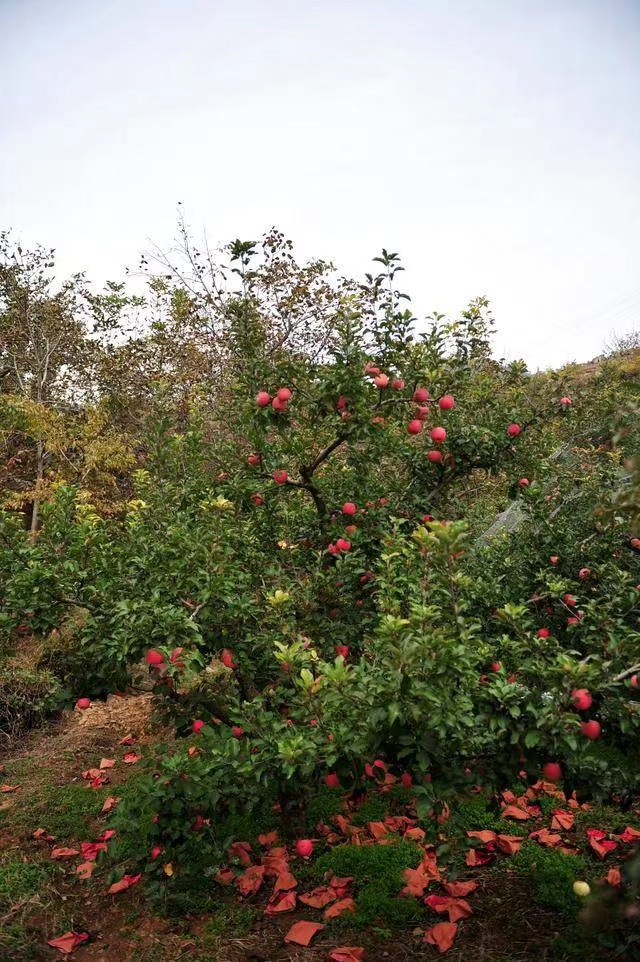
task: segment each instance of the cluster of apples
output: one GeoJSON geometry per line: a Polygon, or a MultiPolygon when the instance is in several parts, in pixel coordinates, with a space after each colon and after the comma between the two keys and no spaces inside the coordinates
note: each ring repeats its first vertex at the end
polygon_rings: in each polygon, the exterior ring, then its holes
{"type": "Polygon", "coordinates": [[[288,404],[292,397],[292,391],[287,387],[281,387],[276,392],[273,398],[267,390],[260,390],[255,397],[255,402],[258,407],[265,408],[271,405],[274,412],[278,413],[282,413],[286,412],[288,404]]]}
{"type": "MultiPolygon", "coordinates": [[[[591,693],[586,689],[576,689],[571,692],[571,699],[573,704],[577,711],[584,712],[589,710],[593,703],[593,699],[591,693]]],[[[581,731],[584,736],[590,740],[595,740],[599,738],[601,734],[601,724],[595,720],[588,720],[581,723],[581,731]]]]}

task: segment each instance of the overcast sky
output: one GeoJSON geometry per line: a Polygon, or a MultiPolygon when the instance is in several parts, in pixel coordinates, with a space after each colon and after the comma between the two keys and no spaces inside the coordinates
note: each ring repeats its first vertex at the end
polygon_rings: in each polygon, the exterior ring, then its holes
{"type": "Polygon", "coordinates": [[[0,0],[0,227],[14,227],[24,241],[56,246],[62,271],[85,270],[97,280],[118,276],[151,241],[167,247],[175,235],[176,203],[181,200],[195,233],[206,229],[211,242],[254,238],[275,224],[294,240],[300,255],[332,258],[343,273],[362,274],[382,245],[402,253],[407,271],[403,278],[419,317],[436,310],[452,314],[478,293],[489,296],[499,325],[498,351],[543,367],[594,357],[611,334],[640,327],[640,0],[140,0],[0,0]]]}

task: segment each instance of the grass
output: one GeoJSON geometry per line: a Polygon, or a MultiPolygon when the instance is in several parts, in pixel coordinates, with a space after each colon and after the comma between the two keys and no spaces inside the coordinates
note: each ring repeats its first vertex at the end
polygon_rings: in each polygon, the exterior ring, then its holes
{"type": "Polygon", "coordinates": [[[63,786],[44,784],[31,791],[28,796],[21,796],[20,802],[0,812],[0,829],[31,834],[36,829],[42,827],[49,833],[59,838],[78,841],[87,839],[93,828],[92,824],[99,814],[107,793],[103,790],[91,790],[85,785],[72,784],[63,786]]]}
{"type": "Polygon", "coordinates": [[[23,860],[22,856],[10,853],[0,854],[0,917],[2,921],[0,928],[0,959],[19,959],[27,961],[38,958],[38,944],[26,927],[25,922],[29,909],[33,907],[34,902],[41,905],[48,892],[50,876],[58,867],[50,863],[42,864],[23,860]]]}
{"type": "Polygon", "coordinates": [[[587,863],[581,855],[568,855],[552,848],[544,848],[533,842],[526,840],[512,862],[512,867],[530,877],[532,881],[537,900],[541,905],[552,908],[569,917],[574,917],[580,906],[580,900],[573,892],[572,887],[575,880],[584,880],[587,873],[587,863]]]}

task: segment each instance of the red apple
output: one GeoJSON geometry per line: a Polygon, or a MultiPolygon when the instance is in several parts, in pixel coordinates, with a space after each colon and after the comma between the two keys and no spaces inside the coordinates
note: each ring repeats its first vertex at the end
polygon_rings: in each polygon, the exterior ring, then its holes
{"type": "Polygon", "coordinates": [[[152,860],[154,860],[163,852],[163,848],[159,845],[155,845],[151,850],[151,856],[152,860]]]}
{"type": "Polygon", "coordinates": [[[587,567],[580,569],[579,574],[580,580],[584,580],[590,577],[591,573],[591,569],[587,567]]]}
{"type": "Polygon", "coordinates": [[[558,564],[559,560],[559,556],[550,556],[550,563],[554,566],[558,564]]]}
{"type": "Polygon", "coordinates": [[[593,703],[593,699],[590,693],[587,689],[576,689],[571,692],[571,698],[573,703],[577,710],[581,711],[585,711],[589,709],[593,703]]]}
{"type": "Polygon", "coordinates": [[[228,649],[223,649],[221,653],[220,659],[222,664],[231,669],[235,669],[237,665],[234,661],[234,657],[232,652],[228,649]]]}
{"type": "Polygon", "coordinates": [[[298,839],[295,848],[297,855],[303,858],[309,858],[313,852],[314,846],[312,841],[308,839],[298,839]]]}
{"type": "Polygon", "coordinates": [[[404,389],[405,385],[405,381],[400,378],[394,378],[391,385],[393,390],[399,391],[404,389]]]}
{"type": "Polygon", "coordinates": [[[374,575],[372,571],[366,571],[359,577],[359,581],[361,585],[363,585],[373,580],[374,579],[374,575]]]}
{"type": "Polygon", "coordinates": [[[560,399],[560,404],[565,408],[569,407],[572,403],[572,399],[567,396],[565,396],[560,399]]]}
{"type": "Polygon", "coordinates": [[[522,429],[520,425],[516,423],[512,423],[508,425],[506,431],[508,436],[514,438],[520,435],[522,429]]]}
{"type": "Polygon", "coordinates": [[[192,730],[195,734],[199,734],[205,726],[205,722],[201,720],[195,720],[192,724],[192,730]]]}
{"type": "Polygon", "coordinates": [[[345,411],[347,403],[345,396],[340,395],[336,403],[336,408],[340,411],[345,411]]]}
{"type": "Polygon", "coordinates": [[[242,738],[245,732],[243,728],[238,725],[234,725],[231,729],[231,733],[234,738],[238,739],[242,738]]]}
{"type": "Polygon", "coordinates": [[[368,362],[365,366],[365,373],[374,376],[380,374],[380,369],[372,362],[368,362]]]}
{"type": "Polygon", "coordinates": [[[418,406],[415,413],[417,419],[423,422],[427,420],[429,413],[429,408],[426,406],[418,406]]]}
{"type": "Polygon", "coordinates": [[[440,398],[438,403],[441,410],[450,410],[454,408],[455,404],[455,400],[453,396],[449,395],[445,395],[440,398]]]}
{"type": "Polygon", "coordinates": [[[77,700],[75,706],[79,710],[83,711],[87,709],[91,706],[91,700],[86,697],[82,697],[77,700]]]}
{"type": "Polygon", "coordinates": [[[344,645],[336,645],[335,648],[336,655],[342,657],[346,660],[349,654],[349,650],[348,646],[344,645]]]}
{"type": "Polygon", "coordinates": [[[548,762],[543,766],[542,773],[545,779],[552,782],[559,782],[562,778],[562,770],[560,765],[556,762],[548,762]]]}
{"type": "Polygon", "coordinates": [[[260,506],[264,504],[264,500],[261,495],[257,493],[253,493],[250,497],[250,499],[255,505],[260,506]]]}
{"type": "Polygon", "coordinates": [[[495,673],[499,672],[500,671],[502,667],[500,662],[496,661],[495,661],[491,663],[491,670],[495,673]]]}
{"type": "Polygon", "coordinates": [[[377,387],[381,389],[387,388],[389,381],[389,377],[385,374],[382,373],[374,378],[374,382],[377,387]]]}
{"type": "Polygon", "coordinates": [[[433,516],[427,513],[428,514],[423,515],[421,519],[423,523],[427,523],[432,521],[434,520],[433,516]]]}
{"type": "Polygon", "coordinates": [[[247,461],[250,466],[256,466],[260,464],[262,459],[260,453],[252,453],[247,457],[247,461]]]}
{"type": "Polygon", "coordinates": [[[336,542],[336,547],[341,551],[349,551],[351,547],[351,542],[343,538],[339,538],[336,542]]]}
{"type": "Polygon", "coordinates": [[[594,720],[592,720],[581,723],[581,733],[590,740],[595,740],[599,738],[601,734],[601,726],[599,722],[594,720]]]}
{"type": "Polygon", "coordinates": [[[417,419],[413,419],[408,423],[407,428],[408,433],[412,435],[418,435],[422,430],[422,422],[417,419]]]}
{"type": "Polygon", "coordinates": [[[351,502],[345,502],[342,507],[342,513],[348,516],[352,516],[356,514],[358,509],[355,503],[351,502]]]}
{"type": "Polygon", "coordinates": [[[354,535],[357,531],[358,530],[357,525],[353,524],[346,525],[345,532],[345,533],[349,535],[354,535]]]}
{"type": "Polygon", "coordinates": [[[635,689],[637,689],[639,685],[638,676],[637,674],[633,674],[630,678],[630,686],[635,689]]]}
{"type": "Polygon", "coordinates": [[[324,779],[326,786],[331,789],[337,789],[341,788],[341,784],[339,778],[336,773],[329,773],[324,779]]]}
{"type": "Polygon", "coordinates": [[[447,434],[445,429],[441,427],[435,427],[431,432],[431,439],[437,444],[443,443],[446,440],[447,434]]]}
{"type": "Polygon", "coordinates": [[[575,607],[577,603],[577,599],[567,592],[563,597],[565,604],[571,607],[575,607]]]}
{"type": "Polygon", "coordinates": [[[413,396],[413,400],[418,403],[426,402],[429,398],[429,391],[425,388],[419,387],[414,390],[413,396]]]}
{"type": "Polygon", "coordinates": [[[151,649],[147,651],[145,658],[146,662],[151,666],[158,666],[162,665],[164,660],[164,656],[158,651],[154,649],[151,649]]]}
{"type": "Polygon", "coordinates": [[[544,627],[543,627],[538,630],[537,635],[538,637],[542,639],[547,638],[551,636],[551,632],[548,628],[544,627]]]}
{"type": "Polygon", "coordinates": [[[286,483],[288,479],[288,474],[286,470],[282,469],[278,469],[273,472],[273,479],[277,484],[282,485],[286,483]]]}
{"type": "Polygon", "coordinates": [[[530,482],[529,481],[526,477],[524,477],[519,480],[518,484],[522,487],[524,487],[529,486],[530,482]]]}
{"type": "Polygon", "coordinates": [[[411,788],[413,783],[410,773],[404,772],[401,777],[400,780],[401,785],[405,788],[411,788]]]}
{"type": "Polygon", "coordinates": [[[272,405],[273,410],[277,413],[286,412],[287,408],[287,401],[283,401],[277,395],[273,398],[272,405]]]}
{"type": "Polygon", "coordinates": [[[292,393],[290,389],[286,387],[283,387],[277,390],[277,397],[281,402],[285,402],[289,401],[292,397],[292,393]]]}
{"type": "Polygon", "coordinates": [[[427,452],[427,459],[432,463],[441,463],[443,459],[442,453],[437,450],[431,450],[427,452]]]}
{"type": "Polygon", "coordinates": [[[257,393],[255,400],[256,404],[260,407],[264,407],[268,406],[271,401],[271,397],[269,393],[263,390],[257,393]]]}

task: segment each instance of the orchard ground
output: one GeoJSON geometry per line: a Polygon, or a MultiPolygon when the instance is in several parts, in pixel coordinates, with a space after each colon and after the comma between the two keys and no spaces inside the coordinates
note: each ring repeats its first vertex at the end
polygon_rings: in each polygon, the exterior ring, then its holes
{"type": "MultiPolygon", "coordinates": [[[[403,859],[384,858],[402,845],[407,864],[418,865],[423,854],[410,849],[422,840],[415,812],[399,825],[403,813],[413,813],[410,789],[383,791],[374,779],[356,800],[343,791],[327,791],[316,802],[317,822],[332,828],[330,836],[314,830],[314,854],[308,861],[296,856],[293,839],[286,845],[298,899],[296,907],[279,915],[264,915],[276,879],[268,878],[256,894],[243,897],[237,889],[247,867],[230,858],[237,881],[224,885],[210,878],[185,889],[172,904],[150,904],[140,884],[112,895],[107,890],[124,869],[100,854],[89,878],[80,878],[76,867],[86,863],[81,846],[102,836],[110,815],[100,813],[108,800],[134,794],[146,753],[169,734],[152,721],[150,696],[129,694],[93,704],[88,711],[65,712],[58,722],[28,736],[17,750],[5,756],[2,778],[13,790],[4,792],[0,806],[0,950],[3,960],[52,960],[63,956],[46,943],[70,931],[89,935],[72,954],[80,962],[207,960],[219,962],[320,962],[338,947],[362,947],[366,962],[438,958],[438,950],[424,942],[424,933],[443,919],[423,903],[423,898],[400,893],[416,874],[403,878],[403,859]],[[322,921],[323,912],[302,903],[298,896],[318,888],[334,870],[355,876],[347,888],[356,900],[357,922],[348,914],[328,923],[307,948],[287,944],[283,938],[298,920],[322,921]],[[101,769],[106,782],[95,789],[83,775],[106,761],[115,765],[101,769]],[[123,760],[132,752],[143,757],[130,765],[123,760]],[[51,858],[59,848],[76,854],[51,858]]],[[[490,798],[478,793],[459,800],[439,827],[438,848],[453,847],[456,880],[473,883],[465,900],[471,912],[463,920],[447,959],[486,962],[604,960],[622,957],[598,939],[598,918],[588,921],[590,899],[580,899],[571,892],[574,879],[590,882],[593,892],[604,891],[632,850],[632,839],[640,835],[640,806],[623,814],[617,806],[578,806],[552,794],[554,786],[548,782],[537,798],[527,798],[520,819],[500,817],[513,795],[490,798]],[[588,831],[596,828],[617,844],[604,858],[590,847],[588,831]],[[546,829],[552,845],[530,840],[531,834],[546,829]],[[488,863],[469,867],[469,852],[476,853],[488,863]],[[493,836],[503,840],[487,848],[482,840],[493,836]],[[558,845],[576,853],[559,855],[558,845]]],[[[243,841],[250,841],[256,864],[278,842],[261,845],[257,839],[265,825],[248,823],[243,841]]],[[[446,894],[441,884],[427,876],[415,888],[425,896],[446,894]]],[[[274,812],[271,832],[282,828],[274,812]]],[[[624,958],[635,958],[633,945],[624,958]]]]}

